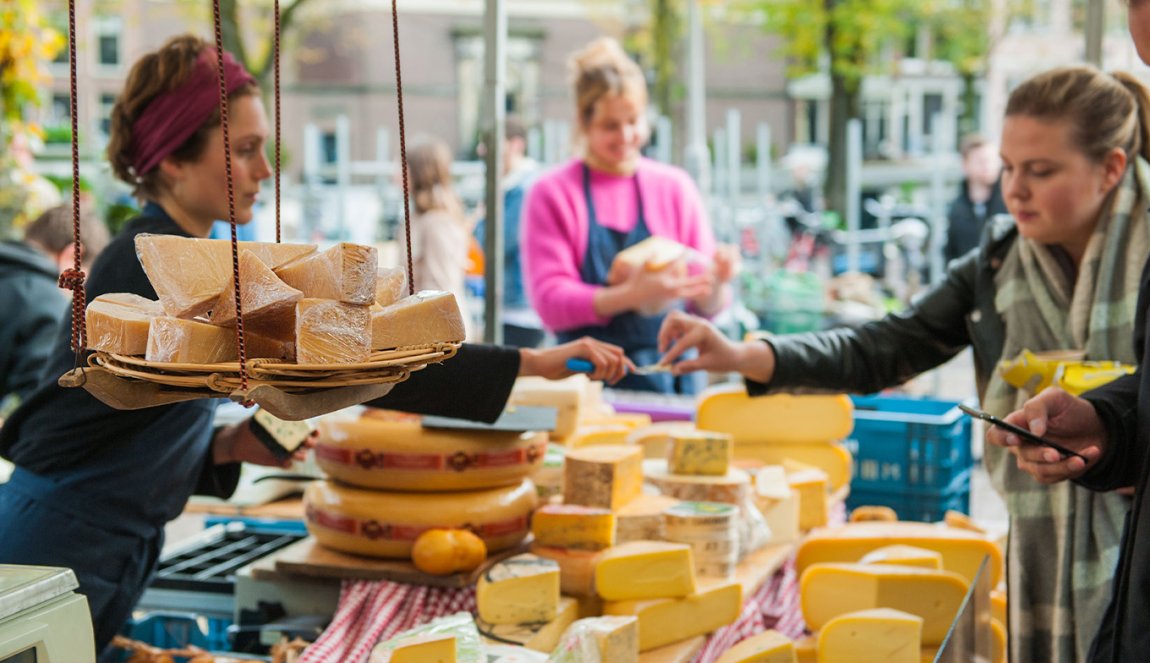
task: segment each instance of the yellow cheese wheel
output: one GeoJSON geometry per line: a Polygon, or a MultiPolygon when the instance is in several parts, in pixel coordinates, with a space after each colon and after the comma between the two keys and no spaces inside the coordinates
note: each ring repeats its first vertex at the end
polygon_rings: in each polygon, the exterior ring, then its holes
{"type": "Polygon", "coordinates": [[[528,479],[517,485],[477,491],[426,493],[376,491],[348,487],[329,481],[312,482],[306,490],[304,497],[306,523],[309,531],[322,545],[340,551],[385,558],[409,558],[415,540],[425,531],[431,529],[469,529],[482,539],[490,552],[518,545],[529,532],[530,515],[537,504],[536,488],[528,479]]]}
{"type": "Polygon", "coordinates": [[[730,468],[725,475],[719,476],[673,474],[668,470],[666,461],[648,460],[643,463],[644,481],[654,486],[662,494],[676,499],[688,501],[721,502],[731,504],[741,504],[749,497],[751,489],[750,475],[737,468],[730,468]]]}
{"type": "Polygon", "coordinates": [[[729,433],[737,444],[750,444],[779,443],[788,444],[833,442],[846,437],[853,427],[853,406],[847,395],[805,395],[775,394],[766,396],[750,397],[742,384],[718,386],[708,390],[700,398],[697,410],[696,423],[698,429],[729,433]]]}
{"type": "Polygon", "coordinates": [[[929,524],[904,521],[894,522],[872,522],[848,523],[842,527],[817,529],[811,532],[799,547],[796,556],[796,571],[801,574],[810,565],[825,562],[854,562],[873,550],[896,544],[908,545],[941,552],[944,570],[957,572],[972,583],[983,560],[988,559],[987,569],[992,585],[997,585],[1004,572],[1004,562],[1002,552],[990,537],[970,531],[929,524]]]}
{"type": "Polygon", "coordinates": [[[386,420],[375,418],[363,418],[353,421],[322,421],[319,426],[319,440],[315,448],[316,462],[328,476],[355,486],[387,490],[432,491],[469,490],[518,484],[542,464],[547,444],[547,433],[523,433],[492,431],[468,431],[423,428],[418,421],[386,420]]]}

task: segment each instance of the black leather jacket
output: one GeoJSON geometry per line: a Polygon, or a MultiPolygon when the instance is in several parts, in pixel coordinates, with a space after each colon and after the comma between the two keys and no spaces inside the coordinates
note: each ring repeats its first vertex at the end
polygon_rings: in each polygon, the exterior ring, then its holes
{"type": "Polygon", "coordinates": [[[994,274],[1017,236],[1017,230],[1007,217],[999,217],[985,228],[980,246],[950,263],[943,281],[916,299],[907,310],[855,327],[771,337],[768,341],[775,351],[777,367],[769,385],[747,380],[748,393],[757,395],[778,391],[847,391],[855,393],[869,393],[900,384],[921,373],[944,363],[969,345],[973,347],[978,390],[981,397],[1001,355],[1004,339],[1004,325],[994,306],[995,293],[994,274]]]}

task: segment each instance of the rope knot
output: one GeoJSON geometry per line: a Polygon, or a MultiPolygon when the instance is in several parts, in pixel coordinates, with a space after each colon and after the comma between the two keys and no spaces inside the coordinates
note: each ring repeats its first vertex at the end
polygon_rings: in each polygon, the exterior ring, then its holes
{"type": "Polygon", "coordinates": [[[60,288],[73,291],[84,288],[85,275],[83,271],[78,269],[68,269],[61,273],[58,283],[60,288]]]}

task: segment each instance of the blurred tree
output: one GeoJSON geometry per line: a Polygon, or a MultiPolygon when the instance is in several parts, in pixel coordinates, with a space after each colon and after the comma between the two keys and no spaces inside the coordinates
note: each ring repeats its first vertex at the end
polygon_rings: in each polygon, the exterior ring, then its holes
{"type": "MultiPolygon", "coordinates": [[[[262,89],[270,94],[272,90],[274,31],[273,1],[269,0],[248,1],[232,0],[220,0],[220,8],[224,48],[233,54],[254,76],[262,89]]],[[[299,24],[301,10],[314,0],[280,0],[281,52],[289,52],[288,36],[299,24]]],[[[211,4],[198,0],[181,0],[187,10],[198,19],[206,21],[211,27],[213,14],[211,4]]],[[[281,56],[281,66],[285,63],[281,56]]]]}
{"type": "Polygon", "coordinates": [[[641,65],[649,72],[652,104],[661,115],[672,116],[673,106],[680,94],[682,86],[676,76],[681,44],[685,36],[685,2],[694,0],[642,0],[649,19],[639,22],[634,30],[630,31],[626,39],[627,50],[638,55],[641,65]]]}
{"type": "Polygon", "coordinates": [[[40,91],[50,78],[46,67],[66,45],[65,37],[50,27],[37,0],[0,0],[0,234],[7,236],[23,225],[31,214],[40,212],[29,207],[34,205],[39,178],[31,169],[30,140],[41,137],[40,127],[24,121],[28,107],[40,105],[40,91]]]}
{"type": "MultiPolygon", "coordinates": [[[[847,121],[861,116],[861,84],[865,75],[877,69],[879,56],[892,51],[904,42],[913,26],[921,0],[747,0],[746,5],[763,16],[765,30],[781,37],[783,54],[789,59],[793,76],[828,71],[831,83],[829,144],[825,191],[828,209],[845,211],[847,121]]],[[[882,63],[889,68],[892,61],[882,63]]]]}

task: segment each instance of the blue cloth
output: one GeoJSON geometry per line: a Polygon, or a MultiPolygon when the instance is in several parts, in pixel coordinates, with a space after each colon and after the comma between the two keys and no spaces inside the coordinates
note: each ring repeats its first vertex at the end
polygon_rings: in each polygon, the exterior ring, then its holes
{"type": "MultiPolygon", "coordinates": [[[[504,194],[503,256],[504,280],[503,306],[508,309],[522,309],[530,307],[524,285],[520,255],[521,233],[521,212],[526,195],[531,183],[531,178],[526,177],[520,179],[515,185],[505,189],[504,194]]],[[[482,244],[485,238],[485,219],[480,219],[474,231],[475,238],[482,244]]]]}
{"type": "MultiPolygon", "coordinates": [[[[215,221],[211,229],[209,237],[213,239],[225,239],[230,241],[231,237],[231,224],[227,221],[215,221]]],[[[248,223],[237,226],[237,241],[257,241],[255,223],[248,223]]]]}
{"type": "MultiPolygon", "coordinates": [[[[584,283],[604,286],[614,258],[621,251],[650,237],[650,232],[646,223],[642,193],[638,183],[638,175],[634,176],[637,200],[638,218],[634,227],[626,233],[605,227],[599,223],[592,197],[589,168],[583,164],[583,187],[588,216],[588,242],[580,273],[584,283]]],[[[646,316],[633,311],[628,311],[615,316],[604,326],[588,326],[557,333],[558,342],[564,343],[588,336],[622,347],[629,358],[638,366],[657,363],[660,357],[657,346],[658,333],[666,314],[646,316]]],[[[629,374],[614,386],[620,389],[666,393],[694,394],[698,391],[698,376],[690,375],[677,378],[667,373],[648,375],[629,374]]]]}

